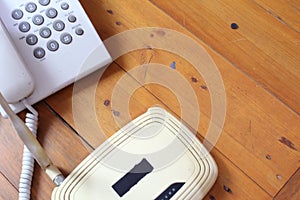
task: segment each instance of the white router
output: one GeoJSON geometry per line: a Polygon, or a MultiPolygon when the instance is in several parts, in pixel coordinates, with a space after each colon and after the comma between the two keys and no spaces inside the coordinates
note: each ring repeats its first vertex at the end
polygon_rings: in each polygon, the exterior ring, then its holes
{"type": "Polygon", "coordinates": [[[68,177],[61,185],[54,190],[52,194],[52,200],[77,200],[88,199],[123,200],[153,199],[157,200],[178,199],[198,200],[203,198],[213,185],[217,177],[218,172],[217,167],[213,159],[205,148],[193,134],[180,122],[174,117],[161,108],[155,107],[149,109],[146,113],[137,118],[117,132],[84,160],[68,177]]]}
{"type": "Polygon", "coordinates": [[[73,170],[69,176],[64,180],[57,168],[53,165],[37,141],[32,135],[29,130],[11,109],[0,93],[0,103],[12,122],[15,129],[42,168],[58,186],[54,190],[52,194],[52,200],[93,200],[97,199],[112,200],[137,200],[141,199],[158,200],[198,200],[204,198],[215,182],[217,177],[218,171],[217,166],[210,154],[190,130],[174,117],[163,109],[158,107],[152,107],[145,113],[128,124],[117,132],[101,145],[73,170]]]}

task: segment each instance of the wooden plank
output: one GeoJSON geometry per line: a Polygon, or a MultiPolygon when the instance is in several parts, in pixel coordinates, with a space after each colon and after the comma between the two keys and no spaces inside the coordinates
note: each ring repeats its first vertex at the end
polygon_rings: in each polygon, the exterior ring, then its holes
{"type": "Polygon", "coordinates": [[[18,197],[18,193],[16,189],[16,188],[13,187],[9,182],[3,175],[4,174],[0,173],[0,184],[1,182],[0,199],[2,200],[13,199],[17,199],[18,197]]]}
{"type": "MultiPolygon", "coordinates": [[[[88,156],[91,151],[90,147],[82,140],[68,127],[57,118],[57,116],[50,112],[48,108],[44,107],[44,104],[36,107],[41,114],[39,120],[39,140],[42,144],[53,163],[59,167],[66,176],[87,156],[88,156]]],[[[32,193],[32,198],[37,199],[50,199],[51,192],[54,185],[49,179],[43,171],[39,170],[35,170],[36,177],[34,180],[33,188],[35,189],[32,193]],[[47,184],[44,184],[45,180],[47,180],[47,184]]]]}
{"type": "MultiPolygon", "coordinates": [[[[295,144],[299,143],[298,131],[294,129],[299,122],[299,117],[293,113],[273,97],[265,92],[259,85],[252,81],[210,50],[206,49],[213,58],[220,70],[224,80],[227,93],[228,109],[225,129],[227,134],[223,133],[217,146],[223,146],[219,149],[227,155],[230,155],[230,159],[244,171],[252,177],[262,186],[269,191],[273,190],[272,194],[276,194],[276,192],[297,168],[297,161],[299,157],[299,152],[284,147],[279,141],[283,132],[289,132],[288,136],[283,136],[290,139],[295,144]],[[244,149],[242,158],[238,152],[232,149],[244,149]],[[286,177],[287,179],[278,180],[276,175],[280,173],[281,177],[286,177]],[[265,158],[269,154],[273,155],[271,161],[265,158]],[[292,156],[289,158],[285,157],[287,154],[292,156]],[[263,169],[257,173],[257,168],[263,169]],[[254,164],[249,166],[249,162],[254,164]],[[228,147],[224,144],[230,144],[228,147]],[[255,124],[255,128],[251,126],[255,124]],[[287,167],[285,163],[289,163],[287,167]]],[[[110,1],[109,3],[105,2],[99,7],[104,7],[104,10],[112,10],[114,15],[108,13],[101,18],[106,22],[101,24],[96,15],[91,17],[99,27],[104,27],[106,31],[111,30],[111,35],[115,34],[122,30],[131,29],[137,26],[156,26],[172,28],[183,32],[190,35],[165,15],[157,11],[147,4],[142,6],[140,4],[132,2],[125,5],[118,2],[119,6],[113,6],[118,3],[110,1]],[[121,21],[123,26],[117,26],[113,24],[117,21],[121,21]],[[144,12],[140,12],[136,7],[140,6],[144,12]],[[141,19],[139,23],[135,19],[141,19]],[[134,20],[135,24],[131,25],[134,20]]],[[[190,83],[195,85],[196,93],[199,94],[200,104],[205,100],[202,90],[199,89],[200,83],[204,82],[199,75],[195,74],[182,59],[171,57],[165,53],[160,55],[158,51],[147,53],[143,50],[118,59],[117,61],[127,72],[135,66],[143,64],[151,58],[151,62],[157,62],[169,66],[172,61],[177,61],[182,67],[180,73],[185,75],[186,79],[191,81],[191,76],[195,77],[199,80],[198,84],[190,83]]],[[[164,96],[157,96],[170,106],[168,93],[164,96]]],[[[209,103],[205,103],[207,106],[201,107],[201,111],[205,113],[209,116],[209,103]]],[[[86,10],[92,10],[96,4],[91,4],[86,10]]],[[[175,105],[172,110],[176,110],[175,105]]]]}
{"type": "MultiPolygon", "coordinates": [[[[90,152],[89,147],[76,135],[57,118],[57,116],[50,112],[50,111],[44,103],[39,103],[36,107],[39,113],[39,123],[38,138],[44,148],[52,161],[60,168],[65,175],[68,175],[90,152]]],[[[0,170],[9,180],[13,184],[15,188],[18,188],[19,176],[21,168],[21,161],[23,144],[11,128],[7,120],[0,118],[0,139],[1,137],[0,151],[4,152],[0,158],[0,170]]],[[[40,167],[36,165],[34,174],[31,199],[47,200],[51,199],[51,195],[54,185],[44,172],[40,168],[40,167]]],[[[17,199],[15,198],[3,198],[6,199],[17,199]]]]}
{"type": "MultiPolygon", "coordinates": [[[[251,88],[256,84],[245,81],[246,77],[241,76],[237,79],[233,78],[228,82],[224,82],[228,92],[227,95],[227,113],[226,124],[223,132],[216,147],[218,149],[228,157],[247,174],[254,178],[264,189],[268,185],[265,181],[273,181],[271,188],[280,182],[280,176],[288,171],[289,173],[285,175],[287,179],[299,165],[299,151],[292,148],[286,148],[279,143],[283,142],[288,143],[285,139],[282,140],[280,135],[283,127],[276,130],[278,126],[277,123],[288,123],[286,119],[276,116],[277,114],[267,109],[268,102],[275,102],[272,96],[264,94],[262,90],[255,88],[255,93],[251,88]],[[242,81],[248,85],[245,87],[238,84],[242,81]],[[258,102],[256,98],[262,98],[266,102],[258,102]],[[271,124],[267,125],[263,124],[264,121],[271,124]],[[241,91],[245,95],[240,95],[241,91]],[[292,152],[293,156],[287,152],[292,152]],[[291,167],[289,171],[286,167],[291,167]],[[283,153],[284,150],[287,154],[283,153]],[[259,172],[256,170],[259,168],[259,172]]],[[[208,92],[201,87],[205,81],[199,77],[194,75],[195,73],[191,77],[188,73],[185,77],[195,88],[196,93],[201,95],[198,96],[201,112],[201,117],[199,131],[201,133],[206,133],[209,120],[209,97],[206,96],[208,92]],[[192,77],[197,79],[197,83],[193,82],[192,77]]],[[[163,102],[169,105],[170,109],[178,113],[176,108],[179,107],[171,96],[169,92],[162,89],[156,86],[145,86],[153,94],[163,102]]],[[[181,71],[179,64],[177,69],[183,74],[186,69],[187,64],[180,62],[175,58],[171,58],[168,62],[163,62],[166,66],[174,60],[186,67],[181,71]]],[[[296,132],[289,134],[285,137],[292,137],[293,144],[297,146],[299,139],[296,132]]],[[[299,119],[295,116],[291,115],[287,109],[285,112],[299,123],[299,119]]],[[[152,62],[157,62],[156,56],[152,56],[152,62]]],[[[281,105],[279,101],[275,104],[281,105]]],[[[286,127],[286,130],[293,129],[286,127]]],[[[164,55],[164,59],[169,56],[164,55]]],[[[277,185],[278,189],[280,189],[280,185],[277,185]]],[[[293,126],[297,126],[295,123],[293,126]]]]}
{"type": "MultiPolygon", "coordinates": [[[[227,74],[226,89],[230,92],[231,106],[229,110],[231,114],[229,120],[226,131],[224,131],[216,148],[223,152],[233,163],[224,161],[224,168],[221,159],[225,159],[224,155],[213,153],[221,169],[219,178],[223,178],[226,182],[221,182],[219,186],[226,185],[235,193],[240,188],[245,188],[240,191],[239,196],[248,199],[252,197],[245,189],[246,188],[258,194],[257,198],[267,199],[268,195],[249,178],[241,172],[240,168],[247,174],[256,181],[258,180],[260,185],[272,191],[277,189],[282,183],[278,183],[274,179],[276,172],[283,172],[282,180],[278,180],[284,183],[289,177],[289,173],[294,167],[295,163],[294,159],[298,159],[297,153],[289,147],[293,142],[296,149],[299,149],[297,135],[298,129],[296,125],[298,121],[293,114],[289,113],[287,109],[271,96],[265,93],[265,91],[249,80],[216,54],[209,51],[216,61],[225,66],[222,70],[222,75],[227,74]],[[254,122],[249,123],[249,118],[244,118],[248,111],[250,111],[250,117],[255,119],[257,114],[265,113],[256,122],[259,126],[254,128],[249,128],[254,122]],[[240,136],[238,130],[255,130],[255,135],[248,134],[240,136]],[[271,161],[265,159],[265,151],[271,152],[271,161]],[[248,106],[252,106],[248,109],[242,110],[243,114],[237,113],[237,110],[248,106]],[[236,83],[247,80],[245,86],[236,86],[236,83]],[[228,182],[237,183],[242,183],[239,187],[230,185],[229,186],[228,182]],[[225,169],[232,169],[233,175],[228,176],[225,169]],[[281,132],[287,132],[284,138],[279,137],[281,132]],[[267,129],[275,124],[275,122],[281,124],[274,126],[272,130],[267,129]],[[285,171],[283,168],[283,162],[288,163],[285,171]],[[266,141],[267,147],[261,145],[262,141],[266,141]],[[231,76],[236,78],[233,82],[230,81],[231,76]],[[241,118],[241,126],[236,126],[241,118]],[[262,123],[271,123],[267,126],[263,126],[262,123]],[[269,134],[275,130],[274,136],[269,134]],[[245,166],[252,162],[253,166],[245,166]],[[255,172],[260,168],[263,172],[255,172]],[[270,99],[273,105],[268,105],[270,99]],[[257,134],[261,131],[264,136],[257,134]],[[264,180],[271,183],[262,183],[264,180]],[[252,147],[258,145],[258,147],[253,149],[252,147]],[[278,117],[278,113],[283,114],[278,117]],[[268,142],[268,137],[272,138],[268,142]],[[254,101],[255,97],[259,99],[254,101]],[[251,108],[255,108],[253,112],[251,108]],[[275,151],[276,148],[280,149],[275,151]]],[[[146,2],[139,3],[138,1],[126,2],[113,1],[109,2],[93,1],[87,1],[83,3],[92,17],[98,31],[108,37],[123,30],[141,26],[152,25],[159,25],[180,30],[185,30],[172,20],[146,2]],[[117,14],[112,17],[111,11],[106,10],[111,10],[117,14]],[[145,12],[139,12],[141,8],[145,12]],[[136,22],[137,18],[141,22],[136,22]],[[105,16],[102,18],[98,16],[105,16]]],[[[117,126],[110,127],[111,120],[106,118],[113,116],[112,107],[104,105],[104,101],[110,97],[113,82],[119,79],[120,75],[124,75],[123,70],[115,66],[110,68],[106,77],[106,84],[102,81],[99,88],[104,87],[104,97],[99,91],[97,94],[96,103],[99,107],[97,112],[99,121],[103,122],[105,127],[113,133],[117,126]],[[104,113],[105,109],[110,115],[104,113]],[[114,80],[113,75],[117,75],[114,80]]],[[[133,117],[137,116],[154,103],[162,104],[157,98],[150,95],[149,90],[153,92],[157,89],[149,87],[148,90],[142,89],[136,92],[131,103],[133,117]]],[[[48,102],[70,123],[72,122],[71,101],[71,92],[69,88],[51,98],[48,102]]],[[[129,65],[144,62],[150,59],[144,54],[136,59],[134,54],[122,59],[131,61],[127,65],[121,64],[124,69],[132,69],[129,65]]],[[[64,143],[61,139],[66,137],[57,138],[57,134],[50,134],[47,129],[47,137],[45,137],[43,142],[49,142],[48,146],[64,143]],[[52,136],[51,140],[45,139],[52,136]],[[53,140],[57,141],[52,144],[53,140]]],[[[42,195],[47,194],[45,199],[49,199],[49,192],[40,188],[34,192],[37,199],[43,199],[42,195]]],[[[59,156],[57,152],[66,151],[64,146],[60,146],[57,151],[52,148],[48,150],[57,156],[59,156]]],[[[97,133],[93,133],[89,140],[95,147],[99,141],[92,139],[97,139],[97,133]]],[[[180,115],[178,104],[171,101],[172,110],[176,111],[176,115],[180,115]]],[[[167,98],[163,94],[164,89],[159,89],[157,96],[161,99],[167,98]]],[[[209,110],[204,110],[204,118],[206,123],[209,118],[209,110]]],[[[49,125],[45,123],[41,126],[50,129],[55,127],[56,123],[49,125]]],[[[169,64],[175,60],[169,54],[165,62],[169,64]]],[[[41,185],[46,178],[46,176],[36,180],[38,185],[41,185]]],[[[69,152],[62,155],[73,158],[69,152]]],[[[218,193],[212,195],[219,196],[224,196],[224,194],[218,193]]],[[[81,133],[86,139],[88,137],[85,132],[81,133]]],[[[203,81],[198,75],[194,75],[197,79],[203,81]]],[[[205,124],[198,128],[205,130],[205,124]]],[[[165,104],[169,104],[169,100],[164,100],[165,104]]],[[[47,122],[52,122],[57,120],[51,119],[47,122]]],[[[65,160],[63,156],[58,160],[65,160]]],[[[70,137],[67,133],[62,135],[70,137]]],[[[77,138],[76,144],[80,143],[77,138]]],[[[83,102],[83,106],[88,106],[83,102]]],[[[178,63],[182,60],[177,59],[178,63]]],[[[163,60],[161,56],[158,58],[163,60]]],[[[10,152],[6,148],[6,152],[10,152]]],[[[4,171],[8,171],[5,167],[4,171]]]]}
{"type": "MultiPolygon", "coordinates": [[[[299,152],[289,147],[289,140],[298,151],[299,137],[299,117],[255,82],[251,80],[199,40],[197,41],[206,48],[216,63],[223,77],[227,94],[227,115],[225,128],[216,147],[220,151],[264,189],[273,196],[276,194],[298,167],[299,152]]],[[[168,27],[194,37],[170,18],[147,1],[132,1],[128,2],[112,1],[81,1],[103,39],[123,31],[138,27],[151,26],[168,27]]],[[[178,69],[193,85],[201,106],[202,121],[198,131],[205,133],[210,115],[210,104],[206,97],[209,96],[207,91],[201,88],[204,81],[199,74],[195,74],[193,69],[182,59],[159,51],[141,50],[122,57],[116,61],[127,71],[150,60],[164,64],[168,66],[175,60],[178,65],[178,69]],[[191,76],[197,79],[197,84],[192,81],[191,76]]],[[[99,123],[103,123],[104,132],[108,136],[118,130],[113,118],[113,107],[104,105],[104,101],[110,100],[113,87],[124,74],[123,70],[111,65],[99,86],[95,99],[97,107],[97,117],[99,123]]],[[[131,114],[134,118],[145,111],[149,106],[157,104],[168,105],[170,109],[180,116],[180,108],[176,102],[165,90],[151,86],[144,90],[139,90],[133,95],[131,105],[131,114]],[[150,90],[155,96],[149,94],[150,90]]],[[[73,117],[69,109],[72,109],[72,92],[70,88],[48,99],[49,104],[69,123],[74,127],[73,117]]],[[[99,145],[102,141],[98,134],[79,131],[85,139],[95,146],[99,145]]],[[[83,113],[88,103],[81,101],[83,113]]]]}
{"type": "Polygon", "coordinates": [[[270,14],[281,22],[288,26],[288,28],[289,28],[293,29],[299,33],[300,33],[300,4],[298,0],[286,0],[288,1],[280,0],[275,1],[259,0],[254,0],[254,2],[255,2],[262,7],[270,14]]]}
{"type": "Polygon", "coordinates": [[[292,200],[298,200],[300,196],[300,167],[296,172],[282,189],[282,190],[276,195],[275,200],[287,200],[285,199],[292,200]]]}
{"type": "Polygon", "coordinates": [[[21,166],[22,158],[21,160],[22,152],[22,144],[15,134],[8,120],[6,120],[1,117],[0,118],[0,138],[1,136],[0,143],[0,151],[2,154],[0,158],[0,171],[4,176],[8,178],[8,180],[14,187],[18,188],[18,182],[21,166]]]}
{"type": "MultiPolygon", "coordinates": [[[[257,197],[263,199],[268,197],[265,192],[260,191],[260,188],[254,183],[247,177],[248,181],[242,180],[244,179],[240,177],[241,173],[238,168],[237,168],[229,162],[225,162],[217,161],[219,168],[219,173],[220,180],[223,180],[223,182],[219,183],[216,190],[212,193],[216,196],[221,196],[225,195],[229,198],[244,196],[250,199],[251,197],[249,193],[246,194],[244,190],[241,190],[242,187],[246,188],[249,187],[256,191],[257,197]],[[228,194],[223,190],[219,188],[225,183],[232,184],[231,190],[240,191],[233,196],[228,194]],[[228,172],[227,168],[231,168],[230,173],[228,172]],[[228,175],[232,173],[238,176],[228,175]],[[240,189],[238,185],[241,187],[240,189]],[[235,185],[233,183],[237,184],[235,185]]],[[[104,105],[104,101],[112,99],[110,98],[111,92],[107,90],[107,87],[111,87],[111,85],[115,85],[115,81],[117,81],[124,75],[122,70],[118,69],[115,65],[112,65],[105,76],[103,80],[107,80],[107,82],[102,81],[99,86],[97,94],[95,98],[96,102],[98,117],[98,121],[103,129],[108,136],[114,133],[119,128],[115,123],[113,119],[113,113],[114,107],[110,105],[108,106],[104,105]],[[106,77],[109,76],[109,79],[106,77]]],[[[131,99],[131,108],[130,110],[133,118],[136,117],[147,110],[148,107],[152,105],[160,105],[164,106],[157,99],[152,97],[149,93],[142,89],[139,89],[131,99]]],[[[60,106],[64,107],[69,105],[71,103],[72,97],[68,97],[69,102],[65,104],[66,98],[58,98],[54,96],[47,100],[55,107],[60,106]],[[59,102],[58,99],[62,99],[59,102]]],[[[88,139],[94,146],[98,146],[101,142],[98,137],[98,136],[90,132],[83,132],[82,134],[84,138],[88,138],[88,139]]],[[[60,92],[59,95],[66,97],[64,93],[70,93],[72,88],[68,88],[68,89],[60,92]]],[[[219,153],[215,156],[222,160],[224,157],[219,153]]],[[[99,134],[100,130],[92,130],[99,134]]],[[[84,101],[82,107],[84,107],[84,101]]],[[[123,113],[120,113],[121,116],[123,113]]]]}
{"type": "MultiPolygon", "coordinates": [[[[162,1],[152,0],[151,2],[174,18],[177,22],[186,27],[198,37],[226,58],[236,66],[261,84],[296,112],[300,114],[300,104],[296,101],[300,96],[300,92],[299,88],[300,82],[300,47],[299,43],[300,39],[300,34],[289,28],[272,16],[251,0],[227,0],[223,1],[213,0],[202,0],[204,1],[193,0],[188,3],[184,0],[170,1],[162,1]],[[229,25],[234,22],[240,27],[236,30],[232,30],[229,25]]],[[[274,4],[270,0],[270,4],[274,4]]]]}
{"type": "Polygon", "coordinates": [[[272,197],[267,195],[261,189],[258,185],[253,185],[247,176],[239,170],[237,170],[234,166],[229,163],[230,161],[218,152],[214,150],[211,152],[218,165],[219,169],[223,175],[218,177],[216,183],[211,190],[204,199],[209,200],[220,199],[224,200],[237,199],[272,199],[272,197]]]}
{"type": "MultiPolygon", "coordinates": [[[[225,199],[251,199],[253,191],[258,199],[272,199],[270,195],[259,187],[253,180],[246,175],[228,159],[215,149],[211,154],[215,157],[219,170],[219,177],[215,185],[210,193],[211,195],[225,199]],[[228,186],[234,192],[227,192],[223,189],[224,185],[228,186]]],[[[112,102],[107,103],[106,101],[112,99],[111,95],[113,87],[120,78],[126,73],[115,64],[112,64],[108,70],[105,73],[102,80],[99,85],[95,98],[97,120],[107,138],[108,137],[121,128],[115,121],[114,117],[121,118],[125,114],[121,112],[117,114],[115,113],[120,111],[116,110],[112,102]]],[[[130,113],[133,119],[146,111],[150,106],[159,105],[170,112],[173,112],[156,98],[143,88],[139,88],[130,99],[130,113]]],[[[72,100],[72,96],[68,96],[68,94],[72,93],[72,87],[70,87],[47,99],[47,102],[58,111],[63,107],[69,107],[72,100]]],[[[81,132],[81,135],[95,147],[101,144],[102,141],[98,134],[102,133],[99,128],[98,129],[88,130],[81,132]]],[[[85,99],[84,98],[79,103],[83,109],[82,112],[84,112],[86,107],[85,99]]],[[[126,84],[139,84],[133,79],[126,84]]],[[[61,116],[65,117],[64,112],[61,116]]],[[[72,124],[72,120],[68,119],[72,124]]],[[[82,122],[88,124],[90,122],[82,122]]],[[[126,89],[123,90],[127,93],[126,89]]],[[[72,126],[76,127],[73,123],[72,126]]]]}

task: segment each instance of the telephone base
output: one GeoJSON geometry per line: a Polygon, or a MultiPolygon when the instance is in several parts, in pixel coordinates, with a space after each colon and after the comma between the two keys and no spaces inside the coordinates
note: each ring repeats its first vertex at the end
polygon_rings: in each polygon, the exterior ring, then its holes
{"type": "MultiPolygon", "coordinates": [[[[28,71],[32,76],[33,81],[35,84],[33,92],[30,96],[26,98],[28,103],[32,105],[72,83],[77,80],[109,64],[112,60],[103,43],[78,0],[58,1],[50,1],[46,4],[42,1],[35,0],[31,1],[17,0],[12,1],[2,1],[0,16],[3,23],[12,39],[17,51],[23,59],[28,71]]],[[[23,110],[24,106],[20,102],[10,106],[17,113],[23,110]]],[[[6,84],[14,84],[12,76],[11,81],[6,84]]],[[[1,114],[5,117],[5,113],[0,109],[1,114]]],[[[5,70],[12,66],[5,66],[5,70]]]]}

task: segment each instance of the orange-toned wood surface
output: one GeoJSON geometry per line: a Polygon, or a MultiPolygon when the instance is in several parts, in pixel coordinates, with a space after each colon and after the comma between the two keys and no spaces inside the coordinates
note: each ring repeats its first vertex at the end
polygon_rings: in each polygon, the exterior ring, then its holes
{"type": "MultiPolygon", "coordinates": [[[[225,124],[221,135],[211,154],[215,159],[219,168],[219,175],[216,183],[205,199],[290,199],[300,198],[295,190],[300,187],[299,179],[300,153],[300,106],[299,102],[300,92],[300,39],[299,26],[300,4],[295,0],[284,1],[250,0],[236,1],[199,0],[183,1],[131,0],[127,1],[111,0],[81,0],[82,4],[103,41],[126,30],[144,27],[156,27],[167,28],[178,31],[192,38],[207,51],[216,64],[223,79],[226,95],[226,115],[225,124]],[[229,26],[233,21],[240,27],[234,30],[229,26]],[[225,192],[224,187],[231,189],[225,192]]],[[[130,116],[135,118],[154,105],[160,105],[180,119],[181,113],[180,104],[174,93],[166,88],[157,84],[144,85],[133,76],[132,71],[141,65],[151,63],[159,63],[168,68],[176,66],[175,72],[183,76],[196,94],[201,115],[199,126],[197,128],[197,135],[202,142],[206,134],[211,116],[211,94],[204,79],[187,60],[177,55],[158,49],[145,48],[127,54],[117,59],[106,70],[97,87],[94,101],[97,119],[103,130],[104,134],[108,137],[120,128],[113,119],[124,115],[112,105],[112,94],[118,81],[124,76],[128,78],[127,84],[121,88],[126,94],[130,85],[137,85],[141,87],[133,93],[129,102],[130,116]]],[[[95,148],[103,142],[100,132],[80,129],[74,121],[75,111],[72,107],[73,87],[70,86],[48,98],[35,106],[40,114],[40,120],[38,138],[52,159],[63,171],[66,175],[95,148]]],[[[18,179],[21,164],[22,144],[13,131],[7,120],[0,118],[0,131],[0,181],[4,188],[0,192],[0,199],[15,199],[17,195],[18,179]]],[[[54,186],[36,165],[32,191],[32,199],[49,199],[54,186]]],[[[86,98],[77,99],[76,112],[84,112],[90,104],[86,98]]],[[[156,32],[152,37],[165,37],[161,32],[156,32]]],[[[82,124],[89,126],[90,119],[88,117],[82,124]]],[[[150,71],[144,75],[151,78],[150,71]]],[[[94,77],[88,76],[85,81],[90,80],[94,77]]]]}
{"type": "Polygon", "coordinates": [[[300,183],[300,167],[296,172],[282,189],[276,196],[275,198],[276,200],[293,199],[298,199],[300,195],[299,185],[300,183]]]}

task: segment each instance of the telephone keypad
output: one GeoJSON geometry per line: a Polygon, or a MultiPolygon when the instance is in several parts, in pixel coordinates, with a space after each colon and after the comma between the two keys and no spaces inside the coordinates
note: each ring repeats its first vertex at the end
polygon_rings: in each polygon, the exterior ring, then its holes
{"type": "Polygon", "coordinates": [[[18,28],[20,32],[28,35],[20,36],[20,40],[24,39],[26,44],[30,46],[38,45],[40,46],[33,49],[33,56],[38,59],[43,59],[46,55],[46,51],[56,52],[60,49],[60,44],[69,45],[73,42],[75,36],[80,36],[84,35],[84,30],[79,22],[77,18],[76,13],[70,9],[70,4],[63,0],[62,1],[46,0],[32,0],[17,8],[12,11],[11,16],[14,20],[24,19],[18,23],[18,28]]]}

